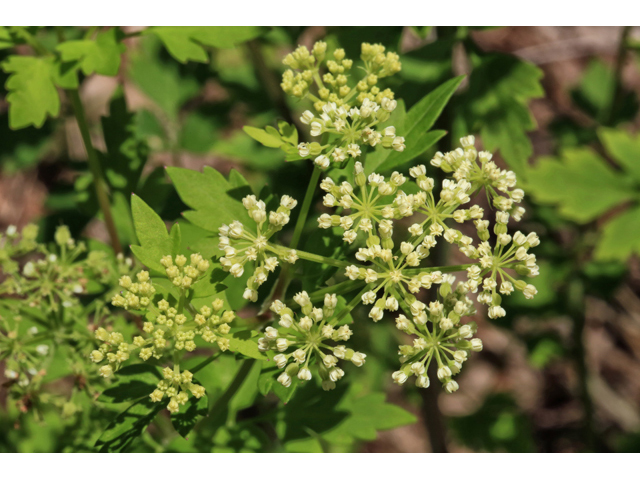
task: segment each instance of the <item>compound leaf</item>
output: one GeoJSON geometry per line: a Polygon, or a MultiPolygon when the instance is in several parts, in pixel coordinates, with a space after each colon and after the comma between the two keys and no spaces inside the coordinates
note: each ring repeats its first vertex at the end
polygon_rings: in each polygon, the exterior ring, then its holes
{"type": "Polygon", "coordinates": [[[144,34],[155,34],[163,43],[171,55],[180,62],[185,63],[190,60],[205,63],[209,60],[204,46],[222,48],[231,48],[238,44],[254,38],[262,34],[266,30],[261,27],[239,26],[191,26],[187,27],[175,26],[160,26],[146,29],[144,34]]]}
{"type": "Polygon", "coordinates": [[[600,139],[611,157],[638,182],[640,182],[640,135],[633,136],[623,130],[617,129],[609,129],[604,128],[597,131],[600,139]]]}
{"type": "Polygon", "coordinates": [[[610,221],[603,227],[601,237],[595,251],[595,257],[597,260],[608,261],[613,260],[626,261],[628,257],[634,254],[640,255],[640,207],[634,207],[620,214],[610,221]]]}
{"type": "Polygon", "coordinates": [[[560,214],[571,220],[581,223],[586,223],[593,220],[611,208],[634,197],[636,193],[627,178],[610,168],[598,154],[587,148],[577,148],[564,151],[561,159],[549,158],[544,158],[539,161],[535,168],[529,169],[527,185],[528,189],[536,199],[542,203],[558,205],[560,214]]]}
{"type": "MultiPolygon", "coordinates": [[[[131,204],[135,230],[140,245],[131,247],[132,251],[140,261],[150,269],[159,272],[164,272],[164,268],[160,263],[160,259],[165,255],[171,254],[174,249],[174,240],[169,234],[164,222],[156,212],[151,208],[137,195],[133,195],[131,204]]],[[[180,228],[177,224],[174,228],[180,228]]]]}
{"type": "Polygon", "coordinates": [[[242,198],[251,192],[247,185],[236,187],[232,186],[217,170],[205,166],[202,173],[196,171],[174,167],[169,167],[166,171],[172,180],[179,195],[183,202],[193,209],[184,213],[184,217],[195,225],[209,231],[217,233],[220,226],[238,220],[245,225],[249,223],[249,216],[241,201],[242,198]]]}
{"type": "Polygon", "coordinates": [[[11,74],[5,85],[8,92],[6,98],[10,105],[9,114],[9,121],[11,129],[19,129],[32,125],[38,128],[42,127],[47,117],[57,117],[60,109],[60,101],[54,80],[56,76],[54,59],[15,55],[9,57],[2,65],[3,70],[7,73],[11,74]]]}
{"type": "Polygon", "coordinates": [[[120,42],[124,36],[122,32],[117,26],[97,35],[95,40],[90,39],[74,40],[62,43],[55,48],[61,53],[63,62],[76,61],[85,75],[89,75],[95,72],[102,75],[113,76],[117,75],[121,61],[121,54],[125,51],[125,46],[120,42]]]}

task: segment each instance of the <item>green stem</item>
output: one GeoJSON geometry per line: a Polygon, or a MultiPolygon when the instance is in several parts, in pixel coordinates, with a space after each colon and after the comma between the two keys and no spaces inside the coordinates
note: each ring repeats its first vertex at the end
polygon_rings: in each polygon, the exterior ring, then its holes
{"type": "Polygon", "coordinates": [[[336,323],[338,323],[347,315],[361,302],[361,298],[363,294],[370,290],[374,287],[374,284],[368,284],[354,297],[336,317],[336,323]]]}
{"type": "Polygon", "coordinates": [[[627,46],[628,40],[631,30],[631,26],[624,26],[620,37],[614,70],[614,75],[611,96],[606,108],[602,112],[601,123],[606,126],[610,126],[614,123],[617,106],[619,105],[622,98],[622,93],[621,78],[627,51],[627,46]]]}
{"type": "Polygon", "coordinates": [[[77,121],[80,129],[88,159],[89,166],[93,177],[96,194],[112,244],[115,254],[121,254],[122,250],[117,231],[112,214],[107,189],[106,183],[102,174],[97,153],[92,144],[88,125],[84,109],[77,89],[66,90],[70,98],[77,121]]]}
{"type": "Polygon", "coordinates": [[[324,299],[325,294],[331,294],[335,293],[341,295],[352,291],[362,287],[363,282],[359,281],[354,281],[349,280],[318,290],[310,295],[311,302],[314,303],[324,299]]]}
{"type": "Polygon", "coordinates": [[[296,249],[302,234],[306,221],[317,184],[321,174],[321,170],[315,166],[309,183],[298,218],[290,246],[291,249],[296,249]]]}
{"type": "Polygon", "coordinates": [[[407,269],[403,271],[407,275],[413,275],[421,273],[428,273],[436,271],[439,271],[443,273],[463,271],[475,264],[466,264],[462,265],[449,266],[435,267],[427,267],[423,268],[407,269]]]}
{"type": "MultiPolygon", "coordinates": [[[[224,423],[223,416],[228,413],[228,404],[235,394],[239,391],[256,361],[255,359],[245,359],[231,383],[222,396],[219,397],[209,411],[208,417],[201,422],[198,427],[200,431],[204,433],[208,429],[217,426],[219,422],[224,423]]],[[[214,432],[206,432],[210,433],[214,432]]]]}
{"type": "Polygon", "coordinates": [[[352,262],[342,261],[344,260],[334,259],[329,257],[325,257],[315,254],[303,251],[295,250],[299,258],[310,261],[323,264],[339,267],[347,267],[353,264],[352,262]]]}

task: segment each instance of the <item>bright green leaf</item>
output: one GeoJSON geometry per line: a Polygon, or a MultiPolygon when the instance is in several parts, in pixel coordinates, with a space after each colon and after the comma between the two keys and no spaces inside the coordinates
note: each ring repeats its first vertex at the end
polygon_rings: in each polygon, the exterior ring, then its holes
{"type": "Polygon", "coordinates": [[[233,352],[242,354],[246,357],[262,360],[267,360],[267,356],[258,350],[257,339],[262,336],[260,333],[254,330],[243,330],[232,333],[229,338],[230,345],[229,350],[233,352]]]}
{"type": "Polygon", "coordinates": [[[262,129],[257,128],[249,126],[244,126],[243,129],[248,135],[263,145],[270,148],[279,148],[284,143],[277,131],[276,131],[274,135],[262,129]]]}
{"type": "Polygon", "coordinates": [[[608,261],[614,260],[625,261],[633,254],[640,255],[640,207],[634,207],[620,214],[607,223],[603,228],[601,237],[595,251],[595,257],[597,260],[608,261]]]}
{"type": "Polygon", "coordinates": [[[200,398],[190,397],[189,401],[185,405],[181,407],[179,412],[171,415],[171,422],[176,430],[181,436],[186,437],[200,419],[208,414],[208,396],[206,395],[200,398]]]}
{"type": "Polygon", "coordinates": [[[177,191],[183,202],[193,209],[184,213],[185,218],[195,225],[209,231],[217,233],[219,227],[223,224],[228,224],[235,220],[239,220],[243,224],[250,224],[248,213],[242,204],[241,199],[251,192],[249,186],[234,187],[216,170],[206,166],[202,173],[196,171],[173,167],[169,167],[167,172],[174,184],[177,191]]]}
{"type": "Polygon", "coordinates": [[[6,98],[10,105],[9,114],[9,122],[12,129],[19,129],[31,125],[40,129],[48,116],[57,117],[60,109],[60,101],[54,80],[55,73],[53,59],[27,56],[10,56],[2,65],[3,70],[7,73],[11,74],[5,85],[8,91],[6,98]]]}
{"type": "Polygon", "coordinates": [[[115,403],[128,402],[138,400],[150,394],[157,387],[157,383],[162,379],[157,367],[147,364],[137,364],[124,367],[116,372],[115,376],[116,382],[103,392],[98,399],[100,402],[115,403]]]}
{"type": "Polygon", "coordinates": [[[55,48],[61,53],[63,62],[77,61],[85,75],[89,75],[95,72],[102,75],[113,76],[118,74],[121,61],[121,54],[125,51],[125,47],[121,42],[123,35],[122,31],[117,27],[113,27],[104,32],[99,33],[95,40],[90,39],[74,40],[62,43],[55,48]]]}
{"type": "Polygon", "coordinates": [[[623,130],[617,129],[599,129],[598,134],[607,151],[617,162],[622,168],[632,175],[637,182],[640,182],[640,135],[633,136],[623,130]]]}
{"type": "Polygon", "coordinates": [[[626,178],[609,167],[603,159],[593,151],[587,148],[565,150],[561,159],[545,158],[539,160],[536,166],[528,171],[528,177],[527,188],[536,199],[542,203],[558,205],[560,214],[579,223],[586,223],[595,219],[613,207],[634,197],[636,193],[626,178]]]}
{"type": "Polygon", "coordinates": [[[173,241],[168,232],[164,222],[155,211],[148,206],[139,196],[133,194],[131,204],[135,229],[140,245],[131,247],[133,252],[140,261],[150,269],[160,272],[164,272],[164,268],[160,263],[160,259],[165,255],[170,255],[174,248],[173,241]]]}
{"type": "Polygon", "coordinates": [[[254,27],[240,26],[236,27],[214,26],[161,26],[149,28],[143,32],[146,34],[154,34],[158,36],[172,56],[182,63],[186,63],[190,60],[204,63],[208,61],[208,56],[204,46],[223,48],[231,48],[238,44],[256,37],[263,33],[265,29],[261,27],[254,27]]]}

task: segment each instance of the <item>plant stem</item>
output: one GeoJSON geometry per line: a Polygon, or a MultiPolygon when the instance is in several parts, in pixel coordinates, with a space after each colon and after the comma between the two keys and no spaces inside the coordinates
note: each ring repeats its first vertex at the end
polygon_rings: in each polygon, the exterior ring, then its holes
{"type": "Polygon", "coordinates": [[[354,297],[336,317],[336,322],[340,322],[347,315],[362,301],[361,299],[362,295],[372,289],[375,285],[368,284],[354,297]]]}
{"type": "MultiPolygon", "coordinates": [[[[239,391],[256,361],[255,359],[249,358],[244,361],[231,383],[224,393],[220,396],[210,409],[208,416],[198,425],[199,429],[203,434],[207,429],[215,427],[222,419],[222,416],[228,413],[228,404],[235,394],[239,391]]],[[[207,434],[213,434],[213,432],[207,432],[207,434]]]]}
{"type": "Polygon", "coordinates": [[[92,144],[88,125],[84,109],[77,89],[65,90],[69,96],[80,129],[88,159],[89,166],[93,177],[96,194],[105,222],[111,241],[113,249],[116,254],[122,253],[122,250],[114,220],[112,215],[109,198],[107,192],[107,186],[101,170],[97,153],[92,144]]]}
{"type": "Polygon", "coordinates": [[[610,100],[609,101],[607,107],[602,111],[601,121],[602,125],[610,126],[614,123],[617,107],[620,103],[622,96],[621,78],[627,51],[628,38],[631,30],[631,26],[625,26],[622,30],[619,43],[614,70],[614,74],[610,100]]]}
{"type": "Polygon", "coordinates": [[[310,261],[334,266],[339,267],[348,267],[354,263],[341,260],[328,257],[324,257],[319,255],[303,251],[295,250],[299,258],[310,261]]]}
{"type": "Polygon", "coordinates": [[[443,273],[463,271],[475,264],[465,264],[461,265],[448,266],[436,267],[427,267],[423,268],[407,269],[403,271],[407,275],[413,275],[421,273],[428,273],[436,271],[439,271],[443,273]]]}
{"type": "Polygon", "coordinates": [[[309,183],[297,221],[293,236],[290,245],[290,249],[296,249],[302,234],[306,221],[317,184],[321,174],[321,170],[315,166],[309,183]]]}
{"type": "MultiPolygon", "coordinates": [[[[309,183],[297,221],[294,231],[293,237],[290,244],[290,249],[296,249],[301,237],[308,214],[309,210],[321,172],[317,167],[315,167],[309,183]]],[[[285,298],[286,291],[292,278],[290,274],[291,270],[291,264],[286,263],[282,268],[280,274],[271,294],[263,305],[260,314],[264,313],[273,300],[285,298]]],[[[298,257],[321,263],[325,263],[326,258],[305,252],[298,252],[298,257]]],[[[327,259],[337,263],[337,260],[327,259]]],[[[338,266],[347,266],[342,264],[338,265],[332,264],[338,266]]]]}
{"type": "MultiPolygon", "coordinates": [[[[348,280],[316,291],[310,295],[310,299],[312,303],[314,303],[323,300],[325,295],[335,293],[341,295],[352,291],[362,287],[363,282],[359,281],[354,281],[348,280]]],[[[293,304],[296,305],[292,300],[286,304],[289,305],[290,302],[293,304]]]]}
{"type": "MultiPolygon", "coordinates": [[[[425,425],[433,453],[448,453],[446,441],[444,421],[438,405],[438,401],[439,391],[434,387],[440,383],[437,377],[437,363],[432,363],[429,367],[428,374],[431,387],[424,389],[419,389],[423,400],[421,407],[425,425]]],[[[401,308],[408,316],[412,316],[410,308],[400,293],[394,290],[392,293],[399,302],[401,308]]]]}

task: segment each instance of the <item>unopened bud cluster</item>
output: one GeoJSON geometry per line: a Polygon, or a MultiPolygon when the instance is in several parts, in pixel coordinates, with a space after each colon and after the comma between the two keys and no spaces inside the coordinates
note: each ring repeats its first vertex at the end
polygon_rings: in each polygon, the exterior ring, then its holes
{"type": "Polygon", "coordinates": [[[0,294],[16,295],[22,297],[27,306],[39,307],[48,312],[58,312],[60,307],[69,308],[79,305],[77,296],[86,293],[86,286],[91,278],[107,283],[113,280],[116,273],[113,265],[102,252],[89,255],[85,258],[81,258],[86,251],[86,244],[74,240],[66,226],[59,226],[54,234],[55,246],[37,243],[38,227],[34,225],[27,225],[20,233],[15,226],[10,226],[4,235],[0,234],[0,268],[6,277],[0,285],[0,294]],[[36,258],[29,260],[20,267],[20,258],[29,254],[35,254],[36,258]]]}
{"type": "Polygon", "coordinates": [[[193,382],[193,374],[187,370],[180,372],[178,367],[171,368],[167,367],[162,370],[163,379],[158,383],[157,387],[149,396],[153,402],[159,402],[168,399],[167,409],[172,413],[176,413],[180,410],[180,406],[185,405],[189,399],[189,393],[196,398],[202,398],[206,393],[204,387],[193,382]]]}
{"type": "Polygon", "coordinates": [[[284,64],[300,72],[288,69],[284,74],[281,86],[285,92],[300,98],[306,97],[312,101],[316,113],[306,110],[299,120],[309,126],[311,137],[333,138],[325,143],[303,142],[297,146],[300,157],[313,159],[315,165],[326,170],[332,163],[339,164],[349,159],[361,156],[364,148],[380,146],[400,152],[405,149],[404,137],[396,136],[395,128],[391,126],[381,129],[375,129],[380,124],[387,121],[398,104],[391,89],[380,90],[377,79],[397,73],[402,68],[396,53],[385,52],[385,46],[362,43],[363,78],[353,82],[349,74],[354,62],[346,58],[343,48],[333,51],[333,58],[323,67],[326,54],[326,42],[317,42],[311,53],[303,45],[284,58],[284,64]],[[316,93],[312,93],[314,84],[316,93]]]}
{"type": "Polygon", "coordinates": [[[284,371],[276,378],[284,387],[289,387],[294,377],[304,382],[311,380],[313,376],[311,368],[319,375],[324,390],[335,389],[335,382],[344,377],[344,371],[338,366],[339,360],[350,361],[357,366],[362,366],[365,362],[366,355],[348,348],[341,343],[348,341],[353,333],[347,324],[341,324],[340,312],[336,312],[337,302],[336,295],[325,294],[323,308],[314,307],[307,292],[302,290],[293,297],[302,311],[298,314],[279,301],[272,302],[271,309],[279,318],[279,328],[267,327],[263,337],[259,339],[258,348],[264,352],[271,350],[277,352],[273,359],[278,367],[284,371]]]}
{"type": "Polygon", "coordinates": [[[101,328],[96,330],[94,337],[103,344],[89,356],[94,363],[107,362],[98,370],[101,376],[110,377],[134,354],[143,361],[168,359],[174,363],[173,368],[165,369],[165,378],[151,396],[153,401],[160,401],[166,396],[170,399],[168,409],[174,413],[187,401],[186,392],[190,391],[196,397],[204,395],[204,388],[192,383],[189,371],[180,373],[178,360],[183,352],[193,352],[196,348],[196,339],[200,338],[206,342],[216,344],[220,350],[225,351],[229,348],[230,323],[236,317],[233,311],[225,310],[224,301],[219,298],[197,310],[189,304],[187,298],[191,298],[192,292],[209,268],[209,262],[197,253],[191,255],[188,264],[185,255],[165,256],[159,261],[165,268],[165,273],[180,293],[180,298],[176,300],[170,295],[159,300],[155,298],[156,290],[147,271],[138,272],[135,283],[128,275],[120,278],[120,286],[127,292],[118,294],[112,300],[113,306],[139,311],[144,314],[146,321],[142,324],[143,335],[135,336],[131,342],[126,342],[122,333],[101,328]],[[177,372],[167,376],[166,371],[177,372]]]}

